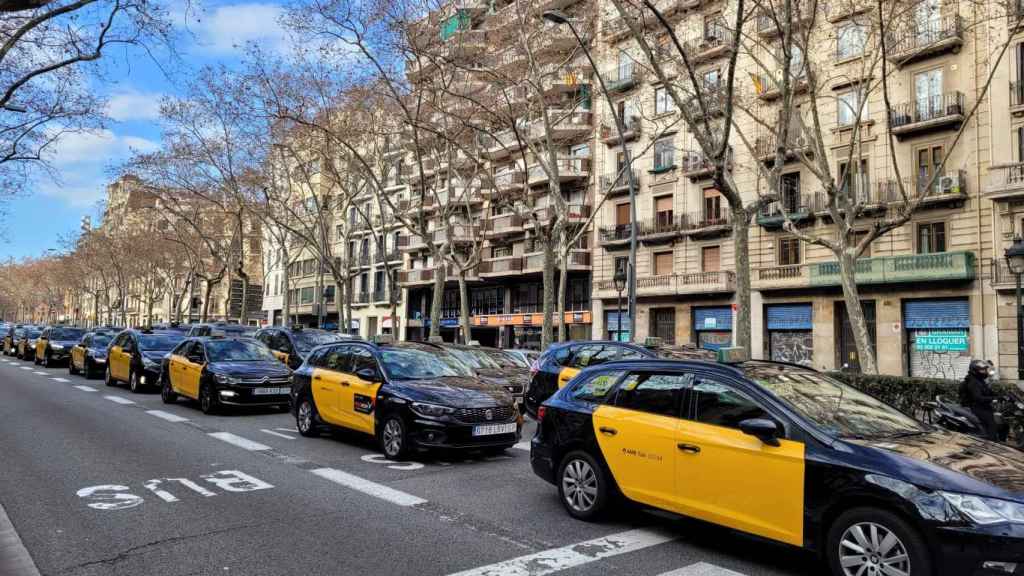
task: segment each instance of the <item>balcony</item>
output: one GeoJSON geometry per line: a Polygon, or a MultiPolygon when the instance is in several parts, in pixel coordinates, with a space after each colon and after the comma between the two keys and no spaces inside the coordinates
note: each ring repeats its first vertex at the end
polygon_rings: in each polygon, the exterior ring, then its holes
{"type": "Polygon", "coordinates": [[[622,171],[606,174],[601,176],[600,183],[601,188],[608,197],[622,194],[629,193],[630,173],[632,174],[632,179],[639,192],[641,182],[640,175],[635,169],[630,169],[629,173],[622,171]]]}
{"type": "Polygon", "coordinates": [[[453,243],[472,243],[480,238],[480,231],[479,226],[457,223],[447,227],[434,230],[432,234],[432,240],[434,244],[453,243]]]}
{"type": "Polygon", "coordinates": [[[963,122],[965,115],[965,102],[963,92],[951,92],[943,94],[926,96],[912,101],[895,105],[890,112],[889,122],[893,134],[900,138],[915,134],[923,133],[943,129],[956,129],[963,122]]]}
{"type": "Polygon", "coordinates": [[[435,191],[436,193],[427,193],[423,202],[423,210],[429,212],[456,202],[461,205],[468,203],[471,205],[481,203],[485,200],[480,190],[472,188],[460,187],[447,188],[435,191]]]}
{"type": "Polygon", "coordinates": [[[485,238],[495,238],[513,234],[521,233],[523,230],[523,219],[517,214],[513,213],[490,216],[484,221],[483,234],[485,238]]]}
{"type": "Polygon", "coordinates": [[[423,285],[431,284],[434,280],[435,272],[433,268],[417,269],[399,271],[399,283],[404,286],[423,285]]]}
{"type": "MultiPolygon", "coordinates": [[[[568,224],[580,224],[586,221],[590,217],[591,211],[589,204],[574,203],[576,204],[566,204],[565,221],[568,224]]],[[[534,210],[534,219],[541,222],[548,222],[557,217],[556,209],[552,206],[545,206],[534,210]]],[[[533,226],[533,220],[527,220],[524,225],[528,227],[533,226]]]]}
{"type": "Polygon", "coordinates": [[[621,136],[615,124],[602,124],[600,128],[600,135],[603,142],[608,145],[614,145],[634,140],[642,133],[642,119],[638,116],[630,115],[623,118],[623,131],[621,136]]]}
{"type": "Polygon", "coordinates": [[[994,166],[989,168],[987,185],[983,195],[997,201],[1024,198],[1024,162],[994,166]]]}
{"type": "Polygon", "coordinates": [[[606,248],[611,248],[624,246],[630,242],[632,225],[628,224],[609,227],[602,227],[598,229],[599,237],[599,244],[606,248]]]}
{"type": "Polygon", "coordinates": [[[889,48],[887,58],[899,67],[915,61],[950,51],[958,50],[963,45],[963,24],[959,13],[938,16],[922,17],[917,14],[910,14],[901,27],[889,33],[887,43],[889,48]]]}
{"type": "Polygon", "coordinates": [[[383,289],[378,289],[373,291],[372,296],[372,302],[377,305],[390,303],[388,293],[388,291],[383,289]]]}
{"type": "Polygon", "coordinates": [[[369,267],[371,262],[370,251],[364,251],[359,254],[358,259],[358,263],[360,267],[369,267]]]}
{"type": "Polygon", "coordinates": [[[658,213],[653,219],[638,221],[638,240],[647,244],[652,244],[662,242],[668,242],[680,236],[686,228],[684,215],[674,215],[671,211],[658,213]]]}
{"type": "Polygon", "coordinates": [[[605,82],[605,88],[610,93],[627,91],[635,87],[642,81],[643,71],[639,65],[631,61],[601,72],[605,82]]]}
{"type": "Polygon", "coordinates": [[[427,247],[426,241],[420,236],[416,234],[400,235],[398,241],[398,249],[404,251],[414,251],[423,249],[427,247]]]}
{"type": "MultiPolygon", "coordinates": [[[[855,265],[855,280],[857,284],[882,284],[931,282],[936,281],[969,281],[975,279],[975,255],[971,252],[946,252],[940,253],[860,258],[855,265]]],[[[809,264],[809,286],[835,286],[841,284],[840,279],[839,266],[837,261],[809,264]]]]}
{"type": "MultiPolygon", "coordinates": [[[[775,70],[773,75],[769,76],[761,75],[756,75],[757,81],[761,86],[761,90],[757,96],[763,100],[770,101],[780,98],[782,94],[782,86],[784,79],[783,70],[775,70]]],[[[791,74],[789,80],[792,92],[798,94],[806,91],[808,87],[807,79],[802,70],[795,74],[791,74]]]]}
{"type": "Polygon", "coordinates": [[[519,256],[506,256],[482,260],[478,268],[480,277],[485,278],[521,273],[523,269],[523,257],[519,256]]]}
{"type": "Polygon", "coordinates": [[[680,173],[692,180],[696,180],[709,177],[714,174],[715,166],[702,152],[694,151],[683,151],[680,166],[680,173]]]}
{"type": "Polygon", "coordinates": [[[370,304],[370,293],[365,291],[355,292],[352,296],[352,302],[353,306],[364,306],[370,304]]]}
{"type": "Polygon", "coordinates": [[[787,219],[797,224],[814,219],[814,195],[795,195],[784,194],[784,199],[780,201],[775,201],[761,207],[757,217],[757,224],[765,228],[772,229],[782,228],[787,219]]]}
{"type": "Polygon", "coordinates": [[[725,109],[727,98],[725,87],[716,84],[702,87],[700,99],[696,94],[687,99],[685,106],[690,116],[696,120],[700,120],[709,118],[723,114],[725,109]]]}
{"type": "MultiPolygon", "coordinates": [[[[552,139],[560,141],[570,140],[590,133],[592,128],[592,113],[586,110],[550,109],[547,111],[550,123],[550,135],[552,139]]],[[[547,136],[543,119],[538,119],[530,124],[526,131],[527,138],[533,141],[545,140],[547,136]]]]}
{"type": "Polygon", "coordinates": [[[477,58],[482,54],[486,53],[488,46],[487,30],[481,29],[467,29],[459,31],[446,40],[441,51],[443,56],[449,60],[457,62],[477,58]]]}
{"type": "MultiPolygon", "coordinates": [[[[781,31],[776,23],[776,16],[781,17],[781,14],[774,15],[764,12],[757,15],[756,22],[756,30],[759,36],[766,39],[780,35],[781,31]]],[[[810,3],[800,6],[794,3],[793,8],[794,18],[792,24],[795,33],[797,27],[807,24],[811,21],[813,16],[810,3]]],[[[817,9],[821,10],[820,5],[817,9]]]]}
{"type": "Polygon", "coordinates": [[[478,134],[477,141],[481,149],[480,152],[481,156],[493,160],[501,159],[508,156],[515,151],[521,148],[521,142],[518,140],[515,132],[511,130],[506,130],[492,135],[484,133],[478,134]]]}
{"type": "MultiPolygon", "coordinates": [[[[590,158],[584,157],[561,156],[556,158],[556,161],[552,169],[557,172],[557,177],[560,182],[565,182],[588,178],[590,174],[590,158]]],[[[533,186],[549,183],[551,175],[542,165],[538,164],[529,167],[528,172],[528,185],[533,186]]]]}
{"type": "MultiPolygon", "coordinates": [[[[574,271],[589,270],[591,266],[591,253],[587,250],[572,250],[568,256],[568,271],[574,271]]],[[[523,273],[538,273],[543,272],[544,258],[544,252],[536,252],[523,255],[523,273]]],[[[554,268],[559,269],[561,265],[560,257],[556,252],[553,259],[554,268]]]]}
{"type": "MultiPolygon", "coordinates": [[[[756,138],[754,143],[755,155],[760,161],[769,164],[774,163],[777,151],[777,146],[778,138],[776,134],[763,135],[756,138]]],[[[791,135],[785,148],[785,162],[789,162],[795,160],[798,154],[808,155],[814,152],[809,143],[802,135],[791,135]]]]}
{"type": "Polygon", "coordinates": [[[521,168],[517,166],[515,168],[495,174],[494,178],[495,190],[499,193],[508,193],[522,191],[526,181],[526,172],[521,168]]]}
{"type": "Polygon", "coordinates": [[[995,258],[990,261],[992,288],[998,291],[1015,291],[1017,277],[1009,268],[1005,258],[995,258]]]}
{"type": "MultiPolygon", "coordinates": [[[[961,206],[967,197],[967,179],[965,170],[948,172],[936,178],[931,188],[927,187],[928,182],[915,182],[910,179],[904,179],[902,188],[911,200],[924,196],[920,203],[922,207],[950,206],[961,206]]],[[[877,195],[878,201],[886,205],[903,203],[903,198],[899,184],[895,179],[888,179],[877,182],[877,195]]]]}
{"type": "MultiPolygon", "coordinates": [[[[850,200],[855,204],[860,204],[858,215],[864,215],[884,210],[886,205],[879,196],[879,191],[877,187],[872,189],[866,179],[853,184],[853,190],[838,191],[839,198],[837,204],[840,214],[844,213],[843,206],[846,195],[855,194],[850,200]]],[[[831,218],[829,207],[830,200],[827,193],[823,191],[815,193],[813,208],[815,216],[826,218],[831,218]]]]}
{"type": "MultiPolygon", "coordinates": [[[[718,293],[730,293],[735,291],[735,274],[731,271],[712,271],[706,272],[685,273],[637,277],[637,293],[641,296],[667,296],[718,293]]],[[[599,291],[608,293],[605,297],[616,294],[613,280],[599,280],[596,287],[599,291]]]]}
{"type": "Polygon", "coordinates": [[[695,64],[706,62],[729,55],[732,49],[733,35],[731,30],[723,23],[711,23],[706,26],[702,33],[685,41],[683,47],[690,61],[695,64]]]}
{"type": "Polygon", "coordinates": [[[694,239],[703,239],[721,236],[730,233],[732,229],[731,220],[731,212],[720,208],[717,213],[705,211],[687,214],[682,221],[683,227],[683,234],[694,239]]]}
{"type": "Polygon", "coordinates": [[[785,289],[807,287],[809,283],[809,273],[806,265],[798,264],[794,265],[783,265],[752,269],[752,288],[759,290],[785,289]]]}

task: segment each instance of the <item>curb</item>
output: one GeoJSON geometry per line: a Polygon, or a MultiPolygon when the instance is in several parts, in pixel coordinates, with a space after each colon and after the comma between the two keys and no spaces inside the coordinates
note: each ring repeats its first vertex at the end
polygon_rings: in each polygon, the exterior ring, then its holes
{"type": "Polygon", "coordinates": [[[1,503],[0,506],[0,574],[7,576],[40,576],[38,569],[14,528],[1,503]]]}

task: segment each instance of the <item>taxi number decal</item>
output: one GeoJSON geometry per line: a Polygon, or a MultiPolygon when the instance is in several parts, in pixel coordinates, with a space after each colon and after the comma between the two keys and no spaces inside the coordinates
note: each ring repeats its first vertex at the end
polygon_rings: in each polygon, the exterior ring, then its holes
{"type": "Polygon", "coordinates": [[[354,394],[354,411],[363,414],[369,414],[373,412],[374,404],[373,398],[369,396],[358,394],[354,394]]]}
{"type": "Polygon", "coordinates": [[[628,456],[642,458],[660,462],[663,460],[663,456],[659,454],[647,452],[639,449],[622,447],[622,451],[623,455],[628,456]]]}

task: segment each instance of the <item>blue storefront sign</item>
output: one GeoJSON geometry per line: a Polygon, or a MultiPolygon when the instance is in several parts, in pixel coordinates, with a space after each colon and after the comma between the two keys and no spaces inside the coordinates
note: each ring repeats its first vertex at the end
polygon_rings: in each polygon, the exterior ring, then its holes
{"type": "Polygon", "coordinates": [[[964,330],[933,330],[929,331],[916,331],[914,344],[916,350],[923,351],[948,352],[966,352],[969,348],[968,333],[964,330]]]}

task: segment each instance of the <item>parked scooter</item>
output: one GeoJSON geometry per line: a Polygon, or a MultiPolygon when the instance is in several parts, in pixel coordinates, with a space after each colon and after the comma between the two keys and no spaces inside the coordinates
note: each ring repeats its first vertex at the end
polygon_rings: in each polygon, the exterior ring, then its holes
{"type": "MultiPolygon", "coordinates": [[[[986,438],[983,426],[972,411],[940,395],[931,402],[924,402],[925,416],[926,421],[949,430],[982,438],[986,438]]],[[[1020,439],[1024,434],[1024,402],[1013,403],[1010,398],[1000,404],[1008,407],[1013,404],[1012,420],[1015,424],[1021,427],[1021,435],[1014,438],[1015,444],[1019,448],[1024,449],[1024,444],[1020,439]]],[[[999,442],[1006,442],[1010,432],[1011,426],[1004,414],[1002,405],[995,413],[999,442]]]]}
{"type": "Polygon", "coordinates": [[[1024,397],[1018,392],[1011,392],[1004,397],[1000,407],[1001,418],[1008,430],[1009,442],[1018,449],[1024,451],[1024,397]]]}

